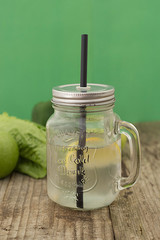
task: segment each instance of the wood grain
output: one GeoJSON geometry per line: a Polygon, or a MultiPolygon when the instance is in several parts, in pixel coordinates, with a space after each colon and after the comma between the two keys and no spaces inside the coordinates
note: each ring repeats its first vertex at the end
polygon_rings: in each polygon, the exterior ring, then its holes
{"type": "MultiPolygon", "coordinates": [[[[88,240],[115,240],[159,240],[160,238],[160,123],[142,123],[137,125],[140,134],[142,147],[142,159],[141,176],[138,183],[133,187],[121,192],[116,200],[108,207],[92,211],[82,212],[71,210],[60,206],[54,203],[48,198],[46,188],[46,179],[36,180],[24,175],[13,173],[10,177],[0,180],[0,240],[24,239],[45,240],[49,239],[64,240],[79,240],[83,239],[88,240]]],[[[123,165],[127,168],[122,174],[127,174],[130,170],[130,162],[128,159],[128,151],[126,147],[123,161],[123,165]]]]}
{"type": "MultiPolygon", "coordinates": [[[[160,239],[160,178],[160,123],[144,123],[142,124],[137,124],[138,131],[139,130],[142,148],[142,155],[141,174],[140,178],[138,182],[135,186],[131,188],[121,192],[118,198],[110,206],[111,216],[115,237],[115,239],[130,239],[137,240],[141,239],[146,240],[156,240],[160,239]]],[[[126,154],[123,160],[124,160],[127,169],[130,165],[126,154]]]]}

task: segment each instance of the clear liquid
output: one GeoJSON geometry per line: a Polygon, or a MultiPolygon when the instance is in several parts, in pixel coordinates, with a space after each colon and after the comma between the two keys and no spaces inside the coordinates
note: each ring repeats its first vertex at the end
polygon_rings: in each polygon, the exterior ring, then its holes
{"type": "Polygon", "coordinates": [[[86,147],[81,150],[82,155],[77,155],[77,151],[81,149],[76,146],[76,143],[72,143],[68,146],[53,145],[48,143],[47,150],[47,180],[48,194],[51,199],[55,202],[63,206],[79,209],[79,204],[76,202],[80,200],[79,199],[78,195],[81,194],[83,201],[83,208],[79,210],[89,210],[99,208],[111,204],[115,199],[118,193],[115,190],[115,181],[120,177],[121,171],[121,160],[120,141],[115,142],[112,144],[104,146],[103,141],[99,138],[93,137],[88,139],[86,143],[86,147]],[[81,189],[82,193],[78,193],[78,185],[81,189]],[[78,175],[78,181],[76,180],[78,175]]]}

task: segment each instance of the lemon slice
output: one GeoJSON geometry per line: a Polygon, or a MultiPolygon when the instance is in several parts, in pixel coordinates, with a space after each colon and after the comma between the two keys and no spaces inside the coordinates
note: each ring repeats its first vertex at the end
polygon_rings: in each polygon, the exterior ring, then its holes
{"type": "Polygon", "coordinates": [[[77,165],[77,164],[82,163],[84,168],[94,168],[92,167],[100,168],[105,167],[110,164],[115,164],[119,162],[120,162],[121,156],[121,151],[119,146],[116,141],[114,143],[107,146],[105,146],[104,141],[104,139],[97,137],[91,137],[86,139],[86,147],[83,152],[83,156],[80,156],[78,159],[77,156],[78,142],[74,142],[69,145],[68,151],[66,155],[66,159],[65,164],[68,171],[76,171],[77,165]]]}

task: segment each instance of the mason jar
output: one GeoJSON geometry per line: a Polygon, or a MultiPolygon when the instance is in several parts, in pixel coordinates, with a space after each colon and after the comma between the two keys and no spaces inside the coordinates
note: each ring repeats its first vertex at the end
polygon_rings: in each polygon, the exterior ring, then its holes
{"type": "Polygon", "coordinates": [[[138,178],[140,169],[140,143],[138,131],[132,124],[121,120],[119,116],[113,111],[115,101],[114,90],[112,86],[100,84],[90,84],[86,87],[81,87],[77,84],[70,84],[53,88],[53,96],[52,101],[54,109],[54,113],[49,119],[46,126],[47,130],[47,189],[50,199],[63,206],[80,210],[90,210],[100,208],[111,204],[117,196],[120,190],[133,186],[136,182],[138,178]],[[129,177],[123,177],[121,173],[121,165],[122,161],[121,152],[121,134],[124,134],[128,139],[130,150],[130,157],[132,164],[129,177]]]}

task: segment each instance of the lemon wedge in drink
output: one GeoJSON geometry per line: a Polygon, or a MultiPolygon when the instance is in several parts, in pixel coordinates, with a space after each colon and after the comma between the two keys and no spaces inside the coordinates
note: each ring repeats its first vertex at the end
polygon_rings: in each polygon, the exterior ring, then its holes
{"type": "Polygon", "coordinates": [[[77,157],[78,143],[79,142],[74,142],[69,145],[67,154],[66,155],[66,159],[65,163],[66,165],[66,169],[70,171],[75,171],[76,169],[77,164],[78,164],[82,163],[84,168],[94,168],[92,167],[100,168],[105,167],[111,164],[115,164],[119,162],[120,162],[121,156],[121,151],[119,146],[117,142],[115,142],[111,144],[106,146],[104,140],[104,139],[97,137],[91,137],[86,139],[86,146],[83,151],[83,156],[81,156],[77,157]]]}

